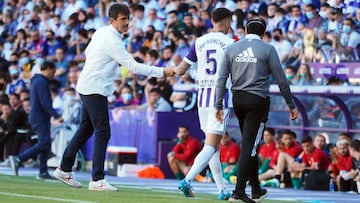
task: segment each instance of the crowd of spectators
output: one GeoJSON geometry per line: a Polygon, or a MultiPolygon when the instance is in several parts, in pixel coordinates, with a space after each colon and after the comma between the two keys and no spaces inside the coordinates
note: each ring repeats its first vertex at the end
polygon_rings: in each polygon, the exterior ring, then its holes
{"type": "MultiPolygon", "coordinates": [[[[0,5],[1,14],[0,27],[0,82],[3,77],[1,88],[5,94],[18,93],[22,89],[28,89],[31,76],[38,71],[38,67],[45,59],[55,62],[57,67],[56,78],[52,83],[60,93],[67,87],[75,87],[77,79],[85,60],[85,49],[96,29],[109,24],[107,12],[112,2],[118,2],[128,4],[131,9],[131,16],[128,33],[124,34],[127,49],[138,61],[152,65],[163,66],[177,65],[188,51],[196,38],[212,29],[211,18],[211,12],[217,7],[225,7],[233,12],[231,28],[228,35],[236,40],[243,39],[245,34],[244,26],[249,17],[257,15],[265,19],[267,23],[267,33],[262,39],[275,47],[284,67],[292,70],[295,74],[288,77],[293,85],[311,85],[316,84],[316,80],[307,76],[303,67],[309,68],[306,63],[310,62],[331,63],[359,61],[360,27],[360,9],[358,0],[333,1],[309,0],[294,0],[288,1],[272,0],[210,0],[206,1],[196,0],[131,0],[127,1],[119,0],[94,0],[90,1],[78,0],[7,0],[0,5]]],[[[147,102],[147,98],[151,89],[146,87],[148,82],[146,77],[129,73],[125,67],[120,68],[118,80],[114,81],[117,90],[113,97],[109,98],[110,107],[141,108],[147,108],[148,104],[141,106],[147,102]]],[[[173,107],[169,110],[184,111],[195,108],[191,101],[194,96],[190,94],[173,93],[171,86],[178,84],[196,83],[195,66],[186,77],[163,78],[158,81],[151,81],[153,86],[160,87],[161,96],[173,107]]]]}
{"type": "MultiPolygon", "coordinates": [[[[275,47],[290,83],[294,85],[317,85],[327,84],[331,81],[328,77],[324,83],[312,78],[308,63],[316,62],[321,63],[360,62],[360,0],[354,0],[225,0],[76,0],[6,0],[0,2],[0,96],[2,126],[0,130],[1,144],[6,144],[10,133],[15,134],[23,129],[34,134],[29,126],[24,122],[16,126],[15,131],[6,130],[13,124],[14,116],[10,115],[20,111],[26,121],[26,106],[28,102],[28,91],[32,75],[39,72],[39,65],[46,60],[53,61],[56,65],[56,79],[51,81],[53,105],[61,114],[67,101],[74,99],[66,96],[65,91],[76,87],[78,76],[85,62],[85,50],[94,32],[99,28],[110,23],[107,13],[111,3],[116,2],[128,4],[131,10],[131,15],[128,33],[123,35],[127,49],[139,62],[159,66],[177,66],[188,51],[196,38],[212,30],[211,13],[217,7],[225,7],[233,12],[232,23],[228,36],[236,40],[242,40],[245,35],[244,25],[249,17],[260,16],[267,21],[267,33],[262,39],[275,47]],[[12,107],[10,98],[20,97],[20,107],[12,107]],[[6,112],[9,106],[12,114],[6,112]]],[[[188,111],[196,108],[196,95],[192,93],[181,93],[173,91],[173,86],[179,84],[196,84],[196,67],[190,68],[187,74],[181,77],[165,78],[149,78],[131,73],[120,64],[118,79],[113,82],[116,90],[113,96],[108,98],[110,108],[137,109],[147,109],[151,111],[188,111]]],[[[16,142],[16,151],[7,150],[1,160],[11,153],[16,154],[19,148],[16,142]]],[[[340,81],[340,86],[347,82],[340,81]]]]}

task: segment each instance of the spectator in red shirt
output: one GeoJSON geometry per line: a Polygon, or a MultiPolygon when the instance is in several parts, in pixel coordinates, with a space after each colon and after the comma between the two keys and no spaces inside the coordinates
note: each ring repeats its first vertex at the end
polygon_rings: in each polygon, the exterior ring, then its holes
{"type": "MultiPolygon", "coordinates": [[[[302,150],[301,146],[296,142],[296,137],[297,139],[296,133],[287,129],[280,132],[281,145],[282,145],[280,150],[279,148],[277,153],[273,154],[269,165],[271,168],[264,173],[259,176],[259,180],[264,182],[265,181],[271,179],[269,183],[276,187],[285,187],[285,184],[279,184],[284,180],[283,175],[285,170],[294,162],[296,157],[298,157],[302,150]]],[[[265,185],[268,183],[262,183],[265,185]]]]}
{"type": "Polygon", "coordinates": [[[171,152],[169,152],[167,156],[170,167],[176,178],[176,179],[181,180],[188,172],[190,168],[193,163],[196,156],[200,151],[201,149],[201,145],[200,141],[190,135],[190,132],[188,126],[184,125],[180,125],[178,129],[178,133],[177,135],[178,141],[176,145],[174,147],[171,152]]]}
{"type": "Polygon", "coordinates": [[[337,155],[337,156],[333,157],[332,160],[331,167],[332,171],[331,176],[334,180],[337,186],[337,190],[340,191],[350,191],[351,189],[351,183],[352,181],[349,175],[350,170],[351,172],[352,166],[352,157],[350,156],[349,149],[349,144],[347,140],[344,139],[337,141],[336,145],[337,155]]]}
{"type": "Polygon", "coordinates": [[[272,128],[265,128],[263,135],[263,139],[264,143],[260,146],[258,151],[259,165],[259,175],[263,173],[269,168],[269,164],[272,156],[275,150],[276,150],[275,135],[275,130],[272,128]]]}
{"type": "Polygon", "coordinates": [[[240,153],[240,148],[238,144],[231,140],[230,136],[226,133],[225,133],[222,138],[220,144],[220,161],[222,165],[224,179],[229,180],[230,175],[236,175],[237,171],[237,167],[235,167],[239,157],[240,153]]]}
{"type": "MultiPolygon", "coordinates": [[[[302,143],[301,145],[303,150],[302,161],[301,163],[295,162],[294,162],[290,165],[289,170],[291,174],[291,177],[298,178],[300,178],[304,170],[318,170],[327,171],[330,163],[330,161],[327,155],[320,149],[315,147],[312,140],[311,136],[307,136],[302,139],[302,143]]],[[[300,188],[302,186],[300,185],[293,185],[295,189],[296,188],[300,188]]]]}
{"type": "Polygon", "coordinates": [[[327,170],[330,163],[330,161],[327,156],[321,149],[315,148],[315,147],[312,142],[312,138],[309,136],[307,136],[302,139],[302,148],[304,152],[302,156],[302,162],[300,163],[294,162],[290,167],[290,171],[293,172],[301,172],[306,169],[313,170],[327,170]]]}

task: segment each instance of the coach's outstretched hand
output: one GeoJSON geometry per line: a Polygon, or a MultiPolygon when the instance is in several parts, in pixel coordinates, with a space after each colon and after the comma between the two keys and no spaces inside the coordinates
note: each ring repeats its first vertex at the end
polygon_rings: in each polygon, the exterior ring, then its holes
{"type": "Polygon", "coordinates": [[[176,70],[175,67],[167,67],[165,68],[164,69],[164,75],[170,77],[174,76],[176,72],[174,71],[176,70]]]}

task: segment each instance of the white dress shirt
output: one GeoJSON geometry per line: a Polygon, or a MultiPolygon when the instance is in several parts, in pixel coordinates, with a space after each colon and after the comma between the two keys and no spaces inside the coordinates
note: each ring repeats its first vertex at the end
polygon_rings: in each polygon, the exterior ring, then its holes
{"type": "Polygon", "coordinates": [[[109,96],[113,94],[114,90],[114,84],[113,84],[119,64],[124,66],[134,73],[144,75],[156,77],[162,77],[164,68],[151,66],[136,62],[134,58],[128,53],[122,40],[122,34],[117,31],[112,25],[107,25],[97,30],[94,34],[85,52],[86,59],[84,67],[79,77],[77,85],[77,91],[82,95],[99,94],[105,96],[109,96]]]}

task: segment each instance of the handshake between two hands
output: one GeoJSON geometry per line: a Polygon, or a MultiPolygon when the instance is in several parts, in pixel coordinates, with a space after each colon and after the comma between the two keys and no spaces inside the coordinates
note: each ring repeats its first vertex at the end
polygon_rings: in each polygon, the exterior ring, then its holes
{"type": "Polygon", "coordinates": [[[165,69],[164,67],[163,73],[164,71],[164,76],[171,77],[175,75],[176,73],[176,67],[166,67],[165,69]]]}

